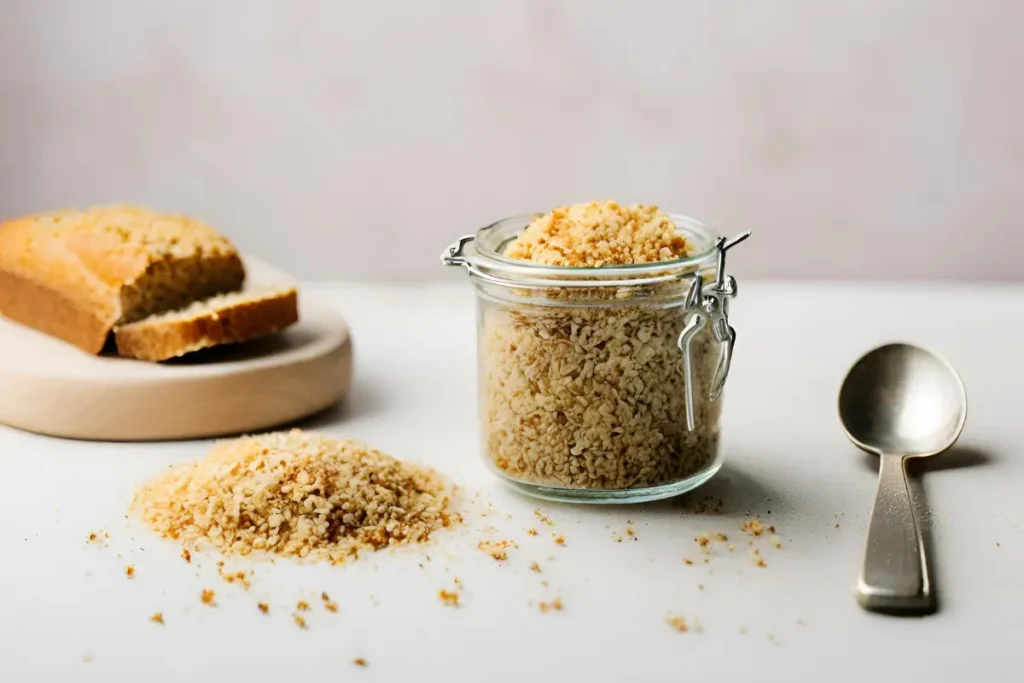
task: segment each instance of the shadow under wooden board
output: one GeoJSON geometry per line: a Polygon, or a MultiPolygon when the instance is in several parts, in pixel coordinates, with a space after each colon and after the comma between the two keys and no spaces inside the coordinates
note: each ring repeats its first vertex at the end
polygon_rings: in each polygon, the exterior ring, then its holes
{"type": "MultiPolygon", "coordinates": [[[[338,313],[299,290],[299,322],[281,333],[247,343],[210,349],[162,364],[121,358],[111,354],[92,356],[71,345],[0,317],[0,423],[45,435],[88,440],[135,441],[205,438],[261,431],[312,415],[343,399],[351,384],[352,352],[348,325],[338,313]]],[[[290,278],[257,261],[246,259],[247,287],[293,282],[290,278]]]]}

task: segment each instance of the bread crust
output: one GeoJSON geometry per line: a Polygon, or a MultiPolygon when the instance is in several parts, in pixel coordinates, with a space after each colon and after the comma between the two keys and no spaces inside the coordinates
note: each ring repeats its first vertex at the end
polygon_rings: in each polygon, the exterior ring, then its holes
{"type": "Polygon", "coordinates": [[[206,348],[247,341],[274,333],[298,321],[298,303],[296,289],[291,289],[226,304],[206,311],[200,311],[187,318],[153,318],[118,327],[114,333],[119,355],[149,361],[164,361],[206,348]]]}

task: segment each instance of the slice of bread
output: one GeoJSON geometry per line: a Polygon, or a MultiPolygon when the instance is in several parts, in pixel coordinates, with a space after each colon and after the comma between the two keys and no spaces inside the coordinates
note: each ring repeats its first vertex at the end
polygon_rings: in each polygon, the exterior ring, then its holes
{"type": "Polygon", "coordinates": [[[297,290],[291,286],[282,288],[247,291],[223,295],[195,303],[181,310],[154,316],[116,328],[115,337],[118,353],[123,356],[150,361],[164,361],[206,348],[225,344],[238,343],[269,335],[293,324],[298,321],[297,290]]]}
{"type": "Polygon", "coordinates": [[[127,204],[79,210],[67,209],[0,222],[0,313],[6,317],[69,342],[92,354],[100,353],[114,327],[187,306],[193,302],[223,293],[240,291],[245,277],[244,265],[233,244],[209,226],[186,216],[159,213],[127,204]]]}

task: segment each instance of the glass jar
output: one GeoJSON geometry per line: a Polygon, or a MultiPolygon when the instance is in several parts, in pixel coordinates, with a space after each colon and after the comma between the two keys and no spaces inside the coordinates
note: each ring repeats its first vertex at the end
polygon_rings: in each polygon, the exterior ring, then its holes
{"type": "Polygon", "coordinates": [[[687,258],[657,263],[593,268],[550,266],[504,257],[505,248],[531,223],[533,215],[504,219],[459,240],[442,254],[443,264],[466,267],[477,294],[479,405],[482,451],[487,466],[501,479],[529,495],[550,500],[601,503],[652,501],[686,492],[708,481],[721,467],[723,456],[720,393],[729,369],[735,332],[728,322],[728,301],[736,292],[735,280],[724,272],[725,251],[750,233],[727,242],[690,218],[670,215],[692,249],[687,258]]]}

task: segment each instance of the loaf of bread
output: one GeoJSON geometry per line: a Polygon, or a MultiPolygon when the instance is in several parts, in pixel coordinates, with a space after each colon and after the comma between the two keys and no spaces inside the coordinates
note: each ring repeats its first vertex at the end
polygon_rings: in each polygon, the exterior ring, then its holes
{"type": "Polygon", "coordinates": [[[244,342],[276,332],[298,321],[297,292],[291,287],[227,294],[197,302],[181,310],[154,316],[116,328],[115,336],[118,353],[123,356],[152,361],[164,361],[202,349],[225,344],[244,342]]]}
{"type": "Polygon", "coordinates": [[[234,244],[207,225],[186,216],[163,214],[132,206],[120,205],[78,210],[67,209],[0,222],[0,314],[78,346],[89,353],[100,353],[115,327],[130,324],[153,315],[184,308],[194,302],[241,289],[246,274],[234,244]]]}

